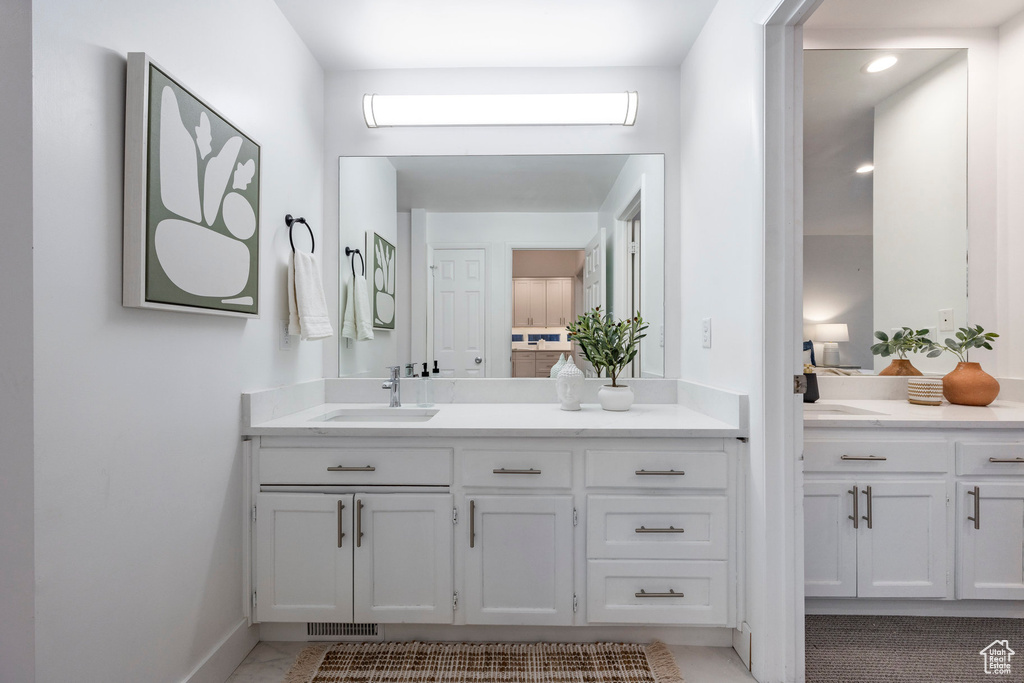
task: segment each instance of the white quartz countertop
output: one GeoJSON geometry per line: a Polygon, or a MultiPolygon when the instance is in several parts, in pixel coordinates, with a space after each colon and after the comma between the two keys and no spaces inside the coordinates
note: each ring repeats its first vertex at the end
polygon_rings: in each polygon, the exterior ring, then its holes
{"type": "Polygon", "coordinates": [[[326,403],[288,415],[242,428],[243,434],[254,436],[374,436],[407,437],[427,436],[468,437],[746,437],[748,431],[678,404],[636,404],[627,412],[604,411],[598,404],[583,404],[581,411],[563,411],[555,403],[499,403],[477,404],[465,403],[437,404],[431,408],[438,411],[430,420],[422,422],[345,421],[341,422],[320,421],[316,419],[343,409],[407,412],[425,410],[412,404],[393,409],[381,404],[356,404],[326,403]]]}
{"type": "Polygon", "coordinates": [[[804,428],[929,428],[952,429],[1024,429],[1024,403],[997,400],[988,406],[982,407],[955,405],[944,402],[939,406],[926,406],[912,404],[905,400],[865,400],[827,399],[804,405],[804,428]]]}

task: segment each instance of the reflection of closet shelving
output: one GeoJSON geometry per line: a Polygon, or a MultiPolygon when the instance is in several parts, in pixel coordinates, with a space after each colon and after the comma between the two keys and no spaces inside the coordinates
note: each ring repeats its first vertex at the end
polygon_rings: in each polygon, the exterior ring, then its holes
{"type": "Polygon", "coordinates": [[[513,278],[513,294],[514,304],[513,327],[559,327],[567,325],[574,319],[573,308],[573,278],[513,278]]]}

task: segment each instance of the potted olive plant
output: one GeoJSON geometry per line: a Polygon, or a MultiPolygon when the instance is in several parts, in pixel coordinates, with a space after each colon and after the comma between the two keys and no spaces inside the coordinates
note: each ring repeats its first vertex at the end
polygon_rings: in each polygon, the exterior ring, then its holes
{"type": "Polygon", "coordinates": [[[943,349],[926,336],[930,332],[926,329],[916,331],[908,327],[903,327],[891,336],[882,331],[875,331],[875,337],[880,341],[871,347],[872,354],[884,357],[895,356],[889,366],[879,372],[879,376],[919,376],[923,373],[913,366],[907,357],[908,353],[927,352],[927,357],[936,357],[942,353],[943,349]]]}
{"type": "Polygon", "coordinates": [[[604,410],[621,411],[629,410],[633,402],[633,392],[629,387],[618,383],[619,374],[636,358],[641,340],[647,335],[643,333],[648,327],[639,314],[625,320],[614,321],[610,314],[600,312],[600,306],[582,314],[566,327],[572,338],[579,343],[584,357],[593,365],[599,376],[603,373],[612,380],[611,385],[602,386],[598,393],[599,400],[604,410]]]}
{"type": "Polygon", "coordinates": [[[967,361],[970,349],[992,349],[992,341],[1000,335],[985,331],[980,325],[959,328],[954,338],[946,338],[944,346],[938,347],[955,355],[959,361],[955,369],[943,378],[943,396],[951,403],[963,405],[982,406],[989,405],[999,395],[1000,385],[996,379],[981,369],[980,363],[967,361]]]}

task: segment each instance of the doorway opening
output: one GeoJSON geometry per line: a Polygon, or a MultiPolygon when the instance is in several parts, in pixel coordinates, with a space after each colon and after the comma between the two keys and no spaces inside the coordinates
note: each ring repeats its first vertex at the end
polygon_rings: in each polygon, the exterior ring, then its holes
{"type": "Polygon", "coordinates": [[[579,367],[581,359],[579,349],[570,339],[566,328],[583,311],[586,252],[582,249],[512,249],[512,284],[513,302],[511,318],[511,377],[549,377],[551,369],[560,358],[572,357],[579,367]]]}

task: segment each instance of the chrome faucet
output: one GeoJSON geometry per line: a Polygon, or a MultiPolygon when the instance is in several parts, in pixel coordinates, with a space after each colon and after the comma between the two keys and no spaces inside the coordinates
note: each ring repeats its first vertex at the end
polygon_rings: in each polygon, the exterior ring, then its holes
{"type": "Polygon", "coordinates": [[[390,389],[390,398],[389,407],[401,407],[400,382],[399,374],[402,366],[386,366],[386,369],[390,370],[391,375],[389,380],[383,382],[382,389],[390,389]]]}

